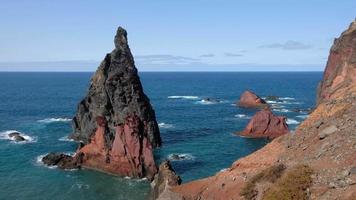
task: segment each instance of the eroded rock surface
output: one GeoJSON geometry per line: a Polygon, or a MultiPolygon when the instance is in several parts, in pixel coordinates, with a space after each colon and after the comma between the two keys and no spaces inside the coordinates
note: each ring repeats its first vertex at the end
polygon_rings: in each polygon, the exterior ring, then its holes
{"type": "Polygon", "coordinates": [[[159,171],[156,175],[153,182],[151,183],[152,191],[152,198],[155,199],[162,199],[160,200],[168,199],[172,199],[179,198],[179,195],[176,194],[170,191],[169,189],[175,186],[176,186],[180,185],[182,181],[180,177],[176,174],[169,161],[164,161],[159,167],[159,171]]]}
{"type": "MultiPolygon", "coordinates": [[[[294,134],[286,134],[277,138],[259,150],[247,156],[236,161],[230,168],[218,173],[214,176],[173,187],[171,191],[180,195],[179,199],[202,199],[206,200],[221,199],[246,199],[241,193],[251,181],[265,170],[277,165],[285,165],[287,175],[282,172],[281,177],[285,181],[290,173],[299,166],[306,166],[312,174],[310,177],[312,182],[305,187],[294,188],[303,199],[334,199],[351,200],[356,199],[356,161],[355,157],[356,153],[356,74],[356,22],[354,21],[346,31],[334,42],[318,93],[318,105],[309,116],[296,130],[294,134]]],[[[253,190],[254,194],[247,199],[264,199],[265,191],[279,191],[292,192],[292,190],[283,190],[283,184],[278,184],[259,182],[253,190]]],[[[290,180],[289,186],[293,187],[294,180],[290,180]]],[[[277,183],[284,182],[277,179],[277,183]]],[[[299,177],[294,174],[290,177],[299,177]]]]}
{"type": "Polygon", "coordinates": [[[287,133],[289,133],[289,129],[287,124],[286,123],[286,118],[283,116],[278,116],[274,115],[270,109],[266,108],[256,113],[252,118],[244,130],[238,134],[245,137],[258,138],[274,138],[278,137],[287,133]]]}
{"type": "Polygon", "coordinates": [[[161,146],[161,139],[154,111],[151,106],[148,98],[144,93],[128,44],[126,31],[119,26],[115,39],[115,48],[111,53],[107,54],[92,78],[88,92],[84,99],[79,103],[77,113],[73,120],[73,126],[74,132],[70,137],[80,142],[80,146],[74,157],[56,153],[52,153],[43,158],[43,162],[48,165],[56,165],[61,168],[72,168],[83,167],[97,170],[117,175],[135,177],[146,177],[151,180],[157,171],[152,151],[156,147],[161,146]]]}
{"type": "Polygon", "coordinates": [[[257,96],[254,92],[250,91],[246,91],[240,96],[240,100],[238,102],[238,106],[248,108],[261,108],[268,107],[268,105],[261,97],[257,96]]]}

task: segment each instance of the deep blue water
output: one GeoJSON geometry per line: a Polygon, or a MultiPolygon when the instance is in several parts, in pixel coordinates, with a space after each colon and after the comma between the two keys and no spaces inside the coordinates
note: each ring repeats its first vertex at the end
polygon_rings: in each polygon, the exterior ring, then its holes
{"type": "MultiPolygon", "coordinates": [[[[242,138],[234,135],[236,131],[242,130],[256,110],[242,109],[232,105],[244,90],[251,89],[261,96],[276,95],[284,98],[284,102],[275,105],[275,113],[287,116],[292,130],[302,121],[306,114],[291,112],[291,108],[309,108],[314,106],[316,85],[322,76],[322,72],[288,73],[283,72],[236,73],[140,73],[145,92],[150,98],[157,115],[163,141],[163,147],[155,151],[155,156],[158,161],[169,158],[170,154],[178,154],[185,155],[185,160],[173,162],[174,167],[185,182],[212,175],[218,171],[231,165],[233,161],[254,151],[266,144],[267,140],[242,138]],[[221,103],[209,104],[200,101],[208,97],[221,100],[221,103]]],[[[70,119],[74,115],[77,104],[86,93],[92,73],[0,73],[0,199],[79,199],[145,199],[149,191],[149,183],[142,180],[131,180],[88,170],[65,171],[44,167],[37,159],[42,155],[52,151],[74,152],[76,146],[75,142],[63,141],[63,137],[71,133],[71,124],[70,119]],[[7,139],[5,133],[9,130],[17,130],[32,138],[31,142],[17,144],[7,139]]]]}

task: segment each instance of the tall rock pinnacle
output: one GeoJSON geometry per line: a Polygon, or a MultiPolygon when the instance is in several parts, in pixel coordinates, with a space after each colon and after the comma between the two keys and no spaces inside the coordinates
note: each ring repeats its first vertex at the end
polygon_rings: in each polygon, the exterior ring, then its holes
{"type": "Polygon", "coordinates": [[[111,53],[107,54],[92,78],[88,92],[85,98],[79,103],[77,112],[73,120],[73,126],[74,132],[71,137],[76,140],[84,142],[84,146],[76,152],[82,155],[82,166],[120,175],[135,177],[147,177],[152,178],[157,170],[153,157],[152,149],[161,145],[161,140],[158,126],[156,120],[155,113],[151,106],[148,98],[144,93],[130,49],[128,45],[127,32],[123,28],[119,27],[114,40],[115,48],[111,53]]]}

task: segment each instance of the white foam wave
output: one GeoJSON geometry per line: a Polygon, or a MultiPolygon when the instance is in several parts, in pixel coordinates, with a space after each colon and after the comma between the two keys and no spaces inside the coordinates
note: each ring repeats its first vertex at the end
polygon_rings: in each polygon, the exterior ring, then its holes
{"type": "Polygon", "coordinates": [[[201,104],[206,105],[216,104],[218,102],[209,101],[202,99],[204,100],[196,101],[197,104],[201,104]]]}
{"type": "Polygon", "coordinates": [[[277,104],[277,101],[269,100],[265,101],[270,104],[277,104]]]}
{"type": "Polygon", "coordinates": [[[158,126],[161,128],[171,128],[175,127],[171,124],[167,124],[162,122],[163,123],[159,123],[158,126]]]}
{"type": "Polygon", "coordinates": [[[299,124],[300,122],[296,120],[292,119],[287,119],[286,123],[289,124],[299,124]]]}
{"type": "Polygon", "coordinates": [[[64,136],[58,139],[60,141],[69,142],[73,142],[76,140],[69,138],[67,137],[69,136],[64,136]]]}
{"type": "Polygon", "coordinates": [[[197,96],[168,96],[169,99],[199,99],[199,97],[197,96]]]}
{"type": "Polygon", "coordinates": [[[236,114],[235,117],[243,119],[250,119],[251,117],[244,114],[236,114]]]}
{"type": "Polygon", "coordinates": [[[194,156],[188,153],[184,153],[180,154],[172,154],[168,155],[168,160],[175,161],[190,160],[194,160],[195,158],[194,156]]]}
{"type": "Polygon", "coordinates": [[[36,157],[36,165],[39,166],[46,167],[50,169],[54,169],[58,167],[56,165],[50,166],[44,164],[42,160],[47,154],[43,154],[36,157]]]}
{"type": "Polygon", "coordinates": [[[288,112],[292,112],[290,110],[286,109],[282,108],[284,109],[273,109],[273,111],[280,112],[284,112],[284,113],[288,112]]]}
{"type": "Polygon", "coordinates": [[[282,97],[278,99],[285,100],[295,100],[295,98],[289,97],[282,97]]]}
{"type": "Polygon", "coordinates": [[[9,140],[13,142],[14,143],[21,144],[26,143],[30,143],[37,142],[37,138],[35,137],[30,136],[16,130],[9,130],[1,132],[0,133],[0,140],[9,140]],[[13,132],[19,133],[21,137],[22,137],[26,140],[24,141],[17,141],[16,142],[15,137],[10,137],[9,134],[11,133],[15,133],[13,132]]]}
{"type": "Polygon", "coordinates": [[[47,119],[38,120],[38,122],[42,123],[46,123],[61,122],[68,122],[72,121],[72,119],[66,118],[45,118],[47,119]]]}
{"type": "Polygon", "coordinates": [[[298,118],[305,119],[310,115],[297,115],[296,117],[298,118]]]}

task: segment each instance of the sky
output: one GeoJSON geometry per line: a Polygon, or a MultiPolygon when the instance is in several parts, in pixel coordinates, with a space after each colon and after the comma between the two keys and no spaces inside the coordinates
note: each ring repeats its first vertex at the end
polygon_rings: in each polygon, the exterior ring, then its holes
{"type": "Polygon", "coordinates": [[[158,0],[144,1],[132,0],[128,1],[68,0],[55,1],[45,0],[30,1],[26,0],[1,0],[0,7],[0,71],[94,71],[104,56],[114,48],[113,39],[118,26],[124,27],[128,33],[129,44],[139,71],[322,71],[325,66],[330,48],[334,39],[340,35],[356,17],[356,0],[243,0],[158,0]]]}

